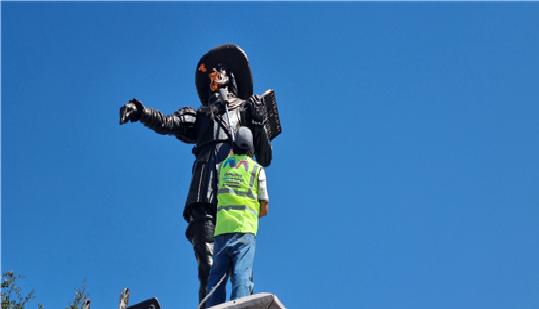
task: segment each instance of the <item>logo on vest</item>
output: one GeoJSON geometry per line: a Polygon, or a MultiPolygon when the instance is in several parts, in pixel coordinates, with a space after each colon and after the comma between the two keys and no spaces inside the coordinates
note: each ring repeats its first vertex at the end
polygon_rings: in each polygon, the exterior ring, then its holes
{"type": "Polygon", "coordinates": [[[234,157],[230,157],[226,159],[223,166],[230,166],[231,169],[239,169],[239,167],[243,165],[245,169],[245,171],[248,171],[249,167],[249,162],[246,160],[240,160],[236,165],[235,159],[234,157]]]}

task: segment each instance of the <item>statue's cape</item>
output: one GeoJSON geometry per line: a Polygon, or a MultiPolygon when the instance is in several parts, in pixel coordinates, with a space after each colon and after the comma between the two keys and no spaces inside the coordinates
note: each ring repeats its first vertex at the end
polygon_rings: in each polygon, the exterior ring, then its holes
{"type": "Polygon", "coordinates": [[[203,106],[208,105],[210,81],[209,74],[214,67],[219,63],[224,63],[231,69],[234,74],[238,89],[238,96],[240,99],[247,100],[253,95],[253,82],[252,75],[248,59],[246,53],[238,46],[234,44],[224,44],[216,47],[207,52],[199,61],[196,68],[195,82],[199,98],[203,106]]]}

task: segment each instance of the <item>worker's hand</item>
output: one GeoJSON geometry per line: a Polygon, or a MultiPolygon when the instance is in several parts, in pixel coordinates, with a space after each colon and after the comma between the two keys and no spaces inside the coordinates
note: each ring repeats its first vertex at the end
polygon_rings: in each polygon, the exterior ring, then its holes
{"type": "Polygon", "coordinates": [[[266,216],[268,214],[268,210],[269,206],[267,201],[260,201],[259,218],[266,216]]]}
{"type": "Polygon", "coordinates": [[[142,109],[143,109],[142,103],[135,98],[134,99],[129,101],[130,102],[126,104],[120,108],[120,125],[122,125],[128,122],[129,121],[134,122],[139,120],[142,113],[142,109]]]}

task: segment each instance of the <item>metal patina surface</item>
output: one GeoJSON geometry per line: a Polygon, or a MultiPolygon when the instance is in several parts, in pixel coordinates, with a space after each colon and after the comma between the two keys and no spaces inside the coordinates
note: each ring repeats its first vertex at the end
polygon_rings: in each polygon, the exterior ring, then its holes
{"type": "Polygon", "coordinates": [[[201,106],[197,109],[190,107],[183,107],[172,114],[165,116],[158,110],[144,106],[141,101],[134,99],[120,108],[120,124],[130,122],[139,122],[159,134],[170,135],[187,144],[195,144],[191,152],[196,156],[192,171],[192,178],[183,213],[184,218],[188,223],[185,236],[191,242],[198,263],[199,291],[199,302],[204,298],[213,256],[213,236],[215,225],[217,198],[217,184],[218,180],[217,165],[227,157],[232,145],[232,137],[241,125],[247,127],[253,132],[255,160],[264,167],[270,166],[272,159],[272,149],[270,141],[282,132],[274,93],[271,89],[260,95],[253,95],[253,84],[252,75],[247,55],[239,46],[232,44],[225,44],[216,47],[204,54],[196,66],[195,83],[201,106]]]}

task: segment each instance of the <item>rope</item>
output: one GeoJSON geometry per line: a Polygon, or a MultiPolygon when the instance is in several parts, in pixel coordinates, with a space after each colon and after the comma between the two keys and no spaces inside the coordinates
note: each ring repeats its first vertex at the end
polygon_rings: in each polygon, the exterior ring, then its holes
{"type": "Polygon", "coordinates": [[[197,308],[198,309],[202,308],[201,307],[214,292],[223,281],[225,278],[227,274],[227,272],[225,272],[221,279],[219,281],[216,285],[206,297],[202,300],[197,308]]]}

